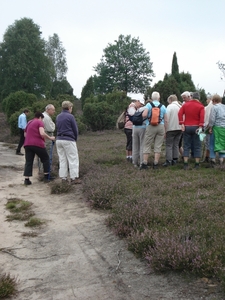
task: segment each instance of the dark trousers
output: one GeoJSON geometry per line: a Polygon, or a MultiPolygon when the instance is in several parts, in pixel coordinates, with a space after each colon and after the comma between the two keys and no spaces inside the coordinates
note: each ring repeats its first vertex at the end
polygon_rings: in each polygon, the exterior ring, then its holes
{"type": "Polygon", "coordinates": [[[16,152],[19,153],[20,153],[22,147],[24,143],[25,138],[24,135],[24,130],[20,128],[19,127],[20,133],[20,138],[18,146],[16,152]]]}
{"type": "Polygon", "coordinates": [[[44,173],[48,173],[49,171],[50,164],[49,163],[49,156],[46,150],[46,148],[42,148],[35,146],[25,146],[25,161],[26,159],[24,171],[24,176],[28,177],[32,176],[33,166],[33,165],[35,154],[39,157],[43,165],[44,171],[44,173]]]}
{"type": "Polygon", "coordinates": [[[128,151],[132,151],[132,129],[130,129],[124,128],[124,131],[126,135],[127,140],[126,145],[126,150],[128,151]]]}

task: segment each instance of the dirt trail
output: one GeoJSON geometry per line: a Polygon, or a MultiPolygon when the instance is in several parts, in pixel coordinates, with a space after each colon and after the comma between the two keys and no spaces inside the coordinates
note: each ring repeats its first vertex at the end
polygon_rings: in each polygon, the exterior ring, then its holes
{"type": "Polygon", "coordinates": [[[23,173],[24,157],[15,155],[15,150],[7,147],[0,143],[0,247],[0,272],[6,272],[19,277],[19,294],[12,299],[24,300],[30,299],[52,300],[61,299],[65,300],[76,299],[82,300],[95,299],[103,300],[110,299],[123,300],[156,299],[223,299],[215,284],[206,283],[202,280],[191,282],[174,275],[156,275],[147,268],[145,263],[135,258],[126,248],[125,242],[114,236],[104,224],[105,214],[91,210],[86,206],[80,186],[76,186],[72,194],[58,195],[51,195],[49,185],[38,181],[37,176],[32,178],[33,185],[27,187],[23,185],[23,173]],[[6,217],[9,213],[5,208],[6,200],[15,197],[33,202],[32,209],[37,217],[46,221],[45,225],[39,229],[32,230],[24,226],[24,222],[20,221],[7,222],[6,217]],[[34,232],[38,235],[34,237],[23,237],[22,233],[34,232]]]}

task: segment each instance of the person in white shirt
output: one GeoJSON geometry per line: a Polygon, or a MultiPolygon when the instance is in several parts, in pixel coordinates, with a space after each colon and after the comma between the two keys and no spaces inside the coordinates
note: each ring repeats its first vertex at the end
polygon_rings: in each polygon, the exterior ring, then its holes
{"type": "Polygon", "coordinates": [[[181,138],[182,133],[181,129],[181,125],[179,125],[178,112],[181,108],[181,104],[179,103],[176,95],[170,95],[168,98],[168,103],[170,103],[167,107],[167,121],[166,142],[166,161],[163,165],[164,167],[169,166],[174,164],[177,162],[179,155],[179,142],[181,138]]]}

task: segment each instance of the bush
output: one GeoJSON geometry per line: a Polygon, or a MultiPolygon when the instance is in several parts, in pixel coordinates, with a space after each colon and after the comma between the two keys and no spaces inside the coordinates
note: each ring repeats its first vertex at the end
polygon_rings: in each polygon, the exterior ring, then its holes
{"type": "Polygon", "coordinates": [[[23,110],[20,109],[25,108],[31,107],[37,100],[37,97],[33,94],[28,93],[21,91],[17,91],[19,92],[12,93],[7,97],[3,100],[2,106],[3,110],[6,114],[7,118],[8,121],[11,116],[11,115],[17,111],[20,111],[21,114],[23,110]]]}
{"type": "Polygon", "coordinates": [[[93,131],[103,130],[107,129],[111,129],[115,127],[115,114],[113,106],[108,104],[107,102],[101,102],[97,103],[87,103],[84,105],[83,118],[85,124],[93,131]]]}

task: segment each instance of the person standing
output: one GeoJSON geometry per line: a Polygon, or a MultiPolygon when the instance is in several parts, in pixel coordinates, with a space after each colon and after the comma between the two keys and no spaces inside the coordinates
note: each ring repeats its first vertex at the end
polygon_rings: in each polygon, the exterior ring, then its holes
{"type": "MultiPolygon", "coordinates": [[[[146,128],[144,140],[143,157],[143,162],[140,168],[141,169],[147,169],[148,158],[151,151],[151,147],[154,142],[154,156],[153,169],[157,169],[158,167],[159,159],[161,154],[161,150],[165,135],[167,124],[167,112],[166,108],[163,104],[160,108],[159,123],[157,126],[154,126],[149,123],[149,124],[146,128]]],[[[151,96],[152,102],[155,107],[161,106],[160,105],[160,95],[158,92],[154,91],[151,96]]],[[[152,108],[153,108],[151,103],[147,103],[147,104],[143,113],[142,114],[143,118],[147,118],[149,119],[151,118],[152,108]]]]}
{"type": "Polygon", "coordinates": [[[20,138],[19,143],[16,150],[16,155],[23,155],[25,154],[21,153],[21,149],[24,144],[25,137],[24,136],[24,131],[27,125],[27,115],[29,114],[29,110],[27,109],[25,109],[22,114],[19,115],[18,120],[18,126],[20,133],[20,138]]]}
{"type": "Polygon", "coordinates": [[[132,99],[132,101],[128,107],[126,113],[125,117],[125,121],[124,132],[126,136],[126,157],[127,161],[132,163],[132,138],[133,124],[131,120],[130,120],[128,115],[132,116],[133,115],[134,115],[137,109],[137,108],[136,104],[137,100],[132,99]]]}
{"type": "MultiPolygon", "coordinates": [[[[208,95],[206,100],[207,106],[206,105],[205,110],[204,127],[207,128],[208,128],[210,112],[213,105],[212,100],[212,96],[210,95],[208,95]]],[[[210,161],[210,134],[208,133],[206,133],[206,137],[204,142],[205,144],[206,151],[205,152],[205,157],[203,161],[201,162],[205,162],[209,163],[210,161]]]]}
{"type": "MultiPolygon", "coordinates": [[[[140,167],[143,161],[143,148],[144,138],[146,127],[146,123],[147,125],[148,121],[146,118],[141,125],[134,125],[133,123],[132,136],[132,160],[134,167],[140,167]]],[[[135,98],[139,101],[136,101],[137,112],[143,112],[144,110],[145,100],[143,99],[144,98],[139,96],[135,98]]]]}
{"type": "Polygon", "coordinates": [[[72,114],[73,104],[69,101],[62,101],[62,111],[56,118],[57,136],[56,141],[56,145],[57,151],[59,158],[59,176],[62,180],[62,182],[67,182],[68,172],[69,167],[69,172],[71,184],[79,184],[82,182],[79,178],[79,159],[78,152],[77,148],[78,128],[75,118],[72,114]]]}
{"type": "Polygon", "coordinates": [[[179,123],[183,132],[184,154],[183,152],[184,158],[184,170],[188,170],[188,164],[189,154],[192,147],[193,155],[195,159],[195,169],[199,169],[199,162],[201,155],[201,142],[199,138],[198,132],[201,131],[204,124],[204,118],[205,112],[203,104],[199,102],[200,98],[200,94],[198,92],[194,92],[191,100],[187,101],[180,109],[178,113],[179,123]]]}
{"type": "MultiPolygon", "coordinates": [[[[55,124],[52,119],[52,115],[53,116],[55,112],[55,108],[54,105],[50,104],[49,104],[45,107],[45,111],[43,112],[44,118],[43,120],[45,133],[49,136],[53,136],[55,129],[55,124]]],[[[45,143],[46,149],[50,158],[51,154],[52,156],[51,150],[53,146],[52,143],[53,143],[51,140],[47,139],[45,139],[45,143]]],[[[39,158],[38,159],[39,174],[41,174],[43,171],[43,164],[41,164],[41,162],[39,158]]],[[[51,162],[50,163],[51,165],[51,162]]]]}
{"type": "Polygon", "coordinates": [[[56,140],[54,136],[49,136],[45,133],[43,120],[44,116],[41,112],[36,112],[34,119],[28,122],[24,132],[25,136],[24,146],[25,150],[25,162],[24,175],[25,177],[24,184],[27,185],[33,184],[32,183],[29,178],[32,176],[34,158],[36,154],[40,159],[43,164],[44,172],[44,182],[48,182],[52,178],[49,178],[49,156],[45,147],[45,140],[46,138],[52,141],[56,140]]]}
{"type": "Polygon", "coordinates": [[[216,152],[218,152],[219,156],[219,162],[221,166],[222,166],[225,156],[225,106],[222,102],[222,98],[218,95],[213,95],[212,100],[213,105],[210,112],[208,127],[210,136],[210,159],[211,165],[213,168],[216,164],[216,152]]]}
{"type": "Polygon", "coordinates": [[[182,134],[181,127],[179,124],[178,113],[181,107],[181,104],[179,103],[176,95],[170,95],[167,100],[169,104],[167,107],[167,116],[168,122],[166,134],[166,161],[163,165],[164,167],[169,166],[175,164],[176,164],[177,161],[179,156],[179,144],[181,137],[182,134]]]}
{"type": "MultiPolygon", "coordinates": [[[[50,136],[53,136],[55,129],[55,124],[52,119],[52,117],[55,113],[55,109],[54,105],[50,104],[49,104],[45,107],[45,111],[43,112],[44,118],[43,120],[44,124],[44,129],[46,134],[50,136]]],[[[46,144],[46,148],[49,155],[50,155],[50,151],[52,142],[50,140],[46,140],[45,142],[46,144]]]]}

